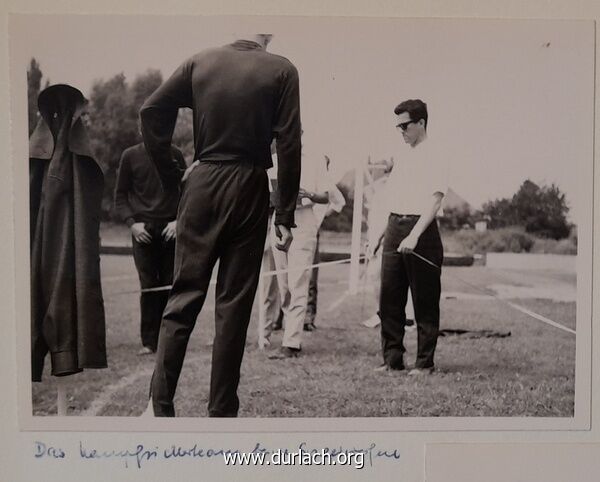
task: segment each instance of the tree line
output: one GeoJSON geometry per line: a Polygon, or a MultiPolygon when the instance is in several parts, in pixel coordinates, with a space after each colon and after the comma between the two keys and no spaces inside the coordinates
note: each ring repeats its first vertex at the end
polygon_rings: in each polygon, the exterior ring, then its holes
{"type": "MultiPolygon", "coordinates": [[[[163,81],[162,73],[156,69],[149,69],[129,82],[122,72],[107,80],[99,79],[94,82],[89,97],[90,137],[94,153],[105,174],[105,189],[102,206],[103,220],[117,220],[113,204],[113,196],[121,153],[128,147],[142,141],[139,129],[139,110],[146,99],[163,81]]],[[[527,179],[512,197],[493,200],[484,204],[481,210],[472,211],[468,204],[446,208],[440,223],[445,230],[456,230],[473,226],[479,220],[486,220],[490,229],[521,225],[528,232],[544,238],[561,239],[569,236],[572,226],[567,219],[569,209],[565,196],[556,185],[540,186],[527,179]]],[[[27,73],[28,91],[29,135],[33,130],[38,120],[37,99],[43,83],[43,73],[36,59],[32,57],[27,73]]],[[[185,108],[179,115],[173,138],[174,144],[180,148],[189,164],[194,156],[192,112],[185,108]]],[[[338,186],[348,201],[341,214],[329,216],[323,228],[339,231],[351,231],[353,191],[341,182],[338,186]]],[[[45,87],[51,84],[46,78],[45,87]]]]}
{"type": "MultiPolygon", "coordinates": [[[[132,82],[128,82],[124,74],[120,73],[107,80],[101,79],[94,81],[89,95],[88,110],[90,123],[89,134],[92,149],[105,174],[105,189],[102,204],[102,216],[104,220],[118,220],[114,209],[113,198],[120,156],[125,149],[142,141],[139,125],[139,110],[146,99],[163,81],[162,73],[156,69],[149,69],[145,72],[135,77],[132,82]]],[[[37,100],[42,84],[43,74],[39,63],[32,57],[27,73],[29,116],[29,135],[32,133],[38,120],[37,100]]],[[[189,165],[194,153],[193,142],[192,114],[190,109],[184,109],[179,115],[173,138],[173,143],[180,148],[189,165]]],[[[51,83],[47,79],[45,88],[51,83]]]]}

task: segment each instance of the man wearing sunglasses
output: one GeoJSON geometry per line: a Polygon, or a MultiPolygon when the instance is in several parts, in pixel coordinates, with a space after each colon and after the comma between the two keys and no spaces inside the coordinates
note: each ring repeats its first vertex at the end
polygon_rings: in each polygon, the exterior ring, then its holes
{"type": "Polygon", "coordinates": [[[409,287],[412,294],[417,328],[418,343],[416,362],[409,375],[420,375],[432,373],[434,369],[434,356],[437,340],[440,314],[439,303],[441,288],[440,280],[443,250],[436,219],[447,185],[445,170],[440,156],[436,154],[427,135],[428,114],[426,103],[418,99],[405,101],[396,106],[397,127],[409,149],[396,164],[386,184],[386,202],[390,213],[386,229],[378,237],[373,252],[382,249],[381,289],[379,310],[384,364],[378,370],[405,370],[403,355],[405,351],[403,341],[406,323],[405,310],[409,287]]]}

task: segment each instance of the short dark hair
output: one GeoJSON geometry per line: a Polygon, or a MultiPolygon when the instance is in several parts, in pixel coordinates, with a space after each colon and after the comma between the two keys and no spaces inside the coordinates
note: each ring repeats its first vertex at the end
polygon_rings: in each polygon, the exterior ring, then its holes
{"type": "Polygon", "coordinates": [[[424,120],[424,127],[427,128],[428,117],[427,104],[419,99],[411,99],[402,102],[395,107],[394,112],[397,116],[405,112],[409,114],[411,121],[417,122],[422,119],[424,120]]]}

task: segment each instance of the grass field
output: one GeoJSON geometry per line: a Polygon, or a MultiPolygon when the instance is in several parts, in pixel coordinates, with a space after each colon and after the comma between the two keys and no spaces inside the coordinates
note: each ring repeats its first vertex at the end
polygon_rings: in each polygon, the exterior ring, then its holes
{"type": "MultiPolygon", "coordinates": [[[[464,335],[439,338],[436,356],[437,371],[429,377],[414,379],[403,372],[376,373],[372,370],[381,363],[379,330],[366,328],[359,323],[376,311],[375,300],[369,293],[346,297],[333,313],[328,308],[343,297],[347,288],[348,265],[324,268],[320,270],[318,331],[304,335],[302,357],[289,360],[269,360],[267,355],[281,344],[281,332],[274,334],[271,347],[264,351],[257,349],[256,309],[250,326],[239,391],[241,403],[240,417],[500,416],[530,416],[571,417],[574,410],[575,336],[537,321],[497,300],[468,295],[481,294],[481,288],[500,285],[514,288],[518,299],[518,288],[538,285],[574,289],[575,276],[553,272],[536,273],[489,269],[481,266],[465,268],[445,267],[443,273],[443,293],[453,293],[453,298],[441,300],[441,328],[511,331],[511,336],[504,338],[470,338],[464,335]]],[[[149,382],[153,367],[153,357],[136,357],[139,346],[139,323],[138,284],[132,258],[127,256],[103,256],[102,270],[107,322],[108,369],[87,371],[71,378],[70,407],[71,414],[123,416],[139,416],[146,407],[149,382]]],[[[178,416],[206,416],[209,383],[214,297],[212,290],[191,338],[175,402],[178,416]]],[[[575,302],[521,297],[516,303],[575,330],[575,302]]],[[[42,383],[33,384],[34,415],[56,414],[54,381],[47,369],[42,383]]],[[[414,363],[416,332],[407,333],[407,363],[414,363]]]]}

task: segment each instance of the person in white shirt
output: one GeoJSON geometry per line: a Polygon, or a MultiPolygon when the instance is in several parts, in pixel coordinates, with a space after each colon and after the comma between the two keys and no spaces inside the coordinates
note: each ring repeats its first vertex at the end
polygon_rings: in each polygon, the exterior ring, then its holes
{"type": "Polygon", "coordinates": [[[405,308],[409,286],[412,293],[417,329],[418,346],[415,366],[408,374],[413,375],[430,374],[434,369],[434,357],[438,334],[440,314],[439,303],[441,291],[441,269],[443,258],[443,248],[435,217],[438,212],[447,189],[446,173],[443,161],[432,148],[433,143],[428,140],[427,131],[428,114],[426,104],[419,99],[403,101],[393,110],[397,116],[397,127],[402,133],[405,142],[409,146],[405,156],[396,164],[386,185],[387,199],[390,214],[385,232],[380,235],[372,251],[382,250],[381,290],[379,312],[381,319],[381,332],[384,363],[379,370],[401,370],[405,368],[403,356],[405,350],[403,342],[406,318],[405,308]]]}
{"type": "MultiPolygon", "coordinates": [[[[276,249],[272,249],[277,273],[277,282],[281,296],[281,308],[284,314],[283,320],[284,332],[281,349],[277,353],[273,353],[269,358],[295,358],[301,353],[302,334],[308,298],[308,288],[311,272],[310,267],[313,261],[317,240],[317,234],[320,223],[313,210],[313,204],[327,204],[329,200],[323,164],[309,157],[303,159],[302,164],[300,187],[296,205],[295,218],[296,227],[292,228],[293,240],[287,252],[276,249]]],[[[275,230],[271,229],[272,244],[275,245],[275,230]]]]}

